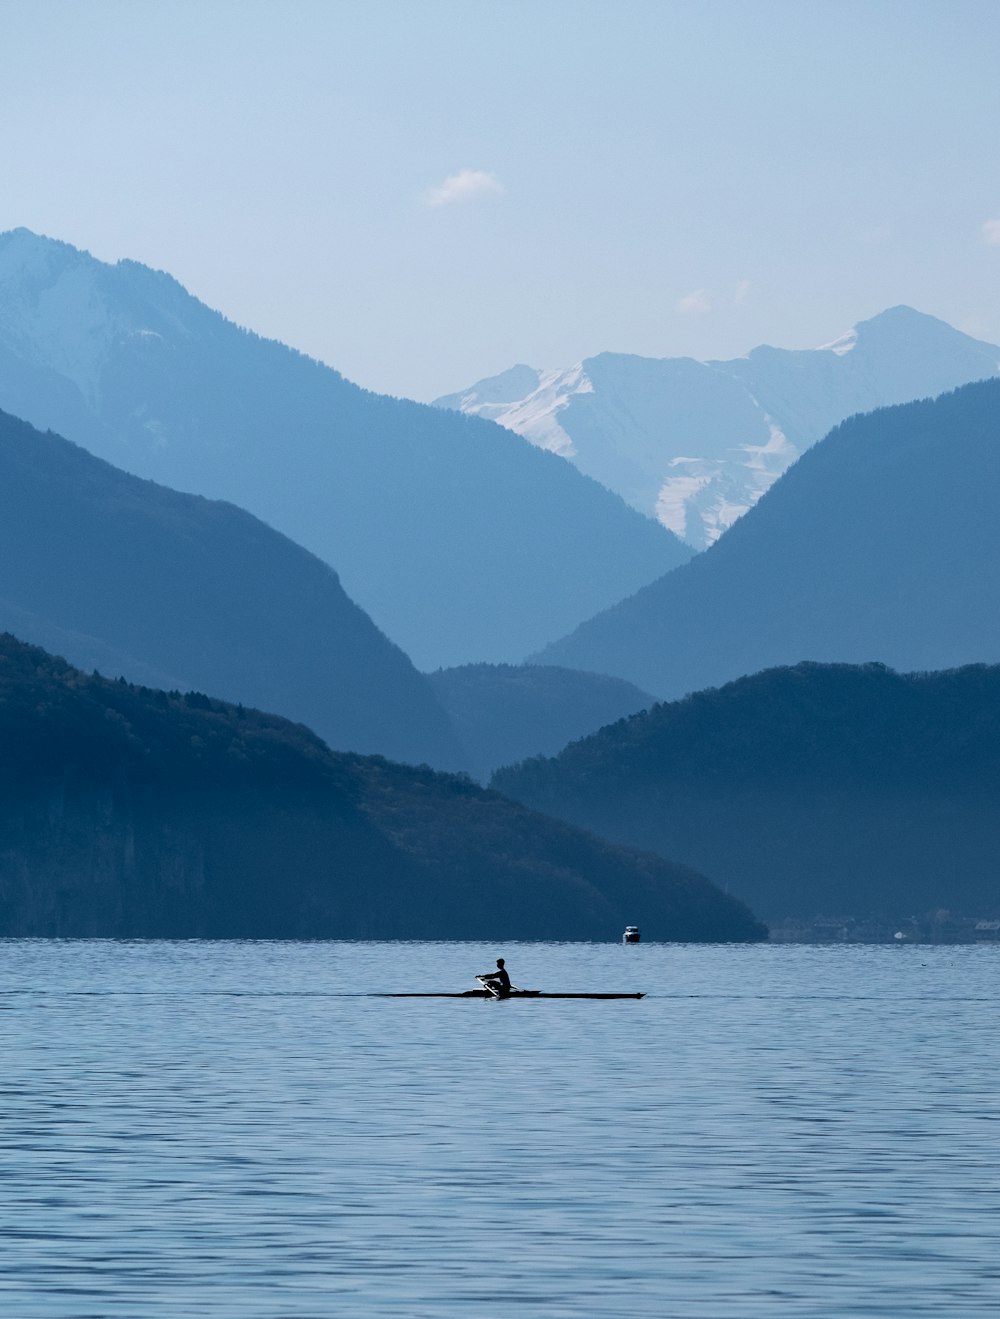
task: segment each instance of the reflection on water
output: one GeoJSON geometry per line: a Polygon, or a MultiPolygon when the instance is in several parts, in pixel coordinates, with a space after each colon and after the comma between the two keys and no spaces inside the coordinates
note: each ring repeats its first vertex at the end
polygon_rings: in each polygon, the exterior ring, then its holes
{"type": "Polygon", "coordinates": [[[0,941],[1,1137],[0,1306],[4,1315],[148,1319],[356,1316],[556,1316],[758,1317],[994,1314],[1000,1301],[998,948],[742,947],[549,945],[92,943],[0,941]],[[368,989],[463,988],[503,952],[516,983],[550,989],[646,989],[642,1002],[494,1002],[365,998],[368,989]]]}

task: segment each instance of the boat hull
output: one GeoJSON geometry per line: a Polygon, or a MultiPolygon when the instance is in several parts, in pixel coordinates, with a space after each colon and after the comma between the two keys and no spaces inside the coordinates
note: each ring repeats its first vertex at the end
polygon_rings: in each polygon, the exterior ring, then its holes
{"type": "MultiPolygon", "coordinates": [[[[502,997],[504,1001],[516,999],[605,1000],[628,999],[641,999],[645,994],[636,992],[624,993],[563,993],[532,990],[518,990],[502,997]]],[[[484,989],[472,989],[459,992],[426,992],[416,991],[379,993],[370,996],[396,998],[410,998],[497,999],[496,995],[484,989]]]]}

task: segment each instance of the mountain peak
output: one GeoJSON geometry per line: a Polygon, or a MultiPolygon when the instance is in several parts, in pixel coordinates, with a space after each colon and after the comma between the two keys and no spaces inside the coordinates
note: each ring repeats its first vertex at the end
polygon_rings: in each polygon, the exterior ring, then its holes
{"type": "Polygon", "coordinates": [[[860,340],[869,345],[879,339],[886,341],[895,340],[904,350],[911,339],[933,335],[942,338],[952,337],[961,333],[940,319],[903,304],[898,304],[856,324],[848,331],[834,340],[820,345],[818,351],[832,352],[841,357],[854,349],[860,340]]]}
{"type": "Polygon", "coordinates": [[[892,323],[900,325],[932,322],[937,325],[952,329],[947,323],[932,315],[918,310],[906,304],[896,304],[877,313],[873,316],[856,324],[854,328],[858,330],[861,326],[885,323],[892,323]]]}
{"type": "Polygon", "coordinates": [[[603,351],[570,370],[545,373],[537,383],[533,372],[521,397],[509,398],[517,370],[438,401],[439,405],[490,418],[564,458],[700,549],[716,541],[804,451],[850,415],[940,394],[1000,373],[1000,347],[976,340],[938,318],[898,304],[856,325],[849,332],[817,349],[794,350],[761,345],[739,359],[701,362],[691,358],[653,358],[603,351]],[[505,380],[504,390],[489,396],[486,387],[505,380]]]}
{"type": "MultiPolygon", "coordinates": [[[[67,243],[20,228],[0,234],[0,346],[23,358],[48,377],[47,392],[63,393],[55,377],[67,380],[91,412],[99,409],[105,369],[118,347],[129,341],[147,348],[161,341],[189,340],[198,327],[225,324],[225,318],[198,301],[171,275],[126,258],[110,264],[67,243]]],[[[1,404],[11,412],[87,442],[87,424],[54,401],[52,415],[36,415],[13,384],[18,372],[9,361],[0,365],[1,404]]]]}
{"type": "Polygon", "coordinates": [[[49,281],[80,262],[93,262],[95,258],[69,244],[37,234],[23,226],[0,233],[0,287],[27,277],[49,281]]]}
{"type": "Polygon", "coordinates": [[[523,398],[537,388],[542,377],[542,372],[521,362],[498,375],[482,379],[463,391],[434,400],[434,406],[457,411],[482,413],[484,406],[510,404],[523,398]]]}
{"type": "Polygon", "coordinates": [[[929,339],[976,344],[989,349],[994,356],[997,352],[996,348],[957,329],[942,319],[900,303],[854,325],[854,332],[858,337],[870,340],[876,336],[886,338],[896,338],[910,342],[916,339],[929,339]]]}

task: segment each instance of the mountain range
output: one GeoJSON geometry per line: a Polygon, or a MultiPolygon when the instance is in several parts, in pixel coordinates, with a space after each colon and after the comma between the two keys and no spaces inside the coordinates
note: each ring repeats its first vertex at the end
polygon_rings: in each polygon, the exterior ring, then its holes
{"type": "Polygon", "coordinates": [[[1000,918],[1000,810],[1000,666],[975,665],[948,672],[902,675],[877,664],[862,666],[804,664],[767,671],[633,716],[578,742],[553,759],[536,759],[496,773],[493,785],[531,806],[637,847],[649,848],[707,872],[774,925],[790,918],[869,918],[897,924],[938,907],[971,917],[1000,918]]]}
{"type": "Polygon", "coordinates": [[[435,408],[366,393],[329,368],[233,326],[164,275],[127,261],[114,266],[22,230],[0,236],[0,400],[31,420],[0,413],[0,626],[96,672],[91,677],[9,636],[0,643],[0,928],[16,934],[172,934],[376,937],[607,937],[608,927],[638,919],[659,938],[757,938],[763,933],[746,908],[713,890],[702,869],[774,921],[845,910],[889,920],[937,903],[990,913],[1000,678],[1000,541],[994,494],[1000,487],[1000,351],[903,307],[882,314],[822,351],[794,354],[764,347],[735,362],[655,361],[605,354],[556,379],[519,367],[435,408]],[[665,480],[661,439],[702,430],[702,458],[673,453],[665,480]],[[429,767],[471,770],[525,805],[429,767]],[[986,375],[938,398],[864,408],[986,375]],[[648,514],[687,533],[700,508],[699,555],[648,514]],[[628,847],[652,848],[693,872],[628,847]]]}
{"type": "Polygon", "coordinates": [[[244,331],[191,296],[172,277],[127,260],[111,267],[72,247],[19,229],[0,235],[0,407],[42,429],[52,429],[122,469],[173,488],[235,503],[287,535],[336,570],[348,594],[421,668],[520,659],[689,557],[691,552],[671,533],[574,468],[499,426],[436,408],[368,393],[317,361],[244,331]]]}
{"type": "Polygon", "coordinates": [[[522,365],[436,401],[437,406],[491,419],[558,454],[700,549],[711,544],[749,508],[804,451],[850,415],[934,395],[1000,373],[1000,347],[977,340],[932,317],[900,305],[861,323],[837,341],[815,350],[789,350],[762,346],[735,360],[658,359],[604,352],[565,370],[543,372],[522,365]]]}
{"type": "Polygon", "coordinates": [[[308,724],[334,747],[453,768],[462,767],[466,756],[428,682],[345,593],[331,568],[262,522],[230,504],[175,492],[122,472],[62,438],[0,413],[0,628],[55,651],[77,665],[159,687],[217,693],[230,700],[273,710],[308,724]]]}
{"type": "Polygon", "coordinates": [[[614,939],[626,921],[641,920],[651,938],[754,940],[767,934],[744,906],[692,871],[596,838],[473,785],[469,779],[331,751],[302,726],[198,693],[168,693],[84,673],[5,634],[0,642],[0,930],[3,936],[101,937],[614,939]]]}
{"type": "Polygon", "coordinates": [[[650,704],[653,698],[620,680],[574,670],[540,666],[471,665],[423,675],[347,596],[332,569],[264,523],[227,503],[181,494],[125,473],[61,438],[0,412],[0,627],[63,656],[80,667],[168,689],[209,691],[303,721],[334,747],[473,773],[484,781],[495,767],[535,754],[553,754],[568,742],[650,704]]]}
{"type": "Polygon", "coordinates": [[[996,513],[1000,476],[1000,380],[987,380],[939,397],[850,418],[804,454],[770,491],[712,547],[542,652],[537,661],[617,675],[669,700],[769,667],[807,661],[883,662],[901,670],[943,669],[970,663],[1000,661],[1000,521],[996,513]]]}

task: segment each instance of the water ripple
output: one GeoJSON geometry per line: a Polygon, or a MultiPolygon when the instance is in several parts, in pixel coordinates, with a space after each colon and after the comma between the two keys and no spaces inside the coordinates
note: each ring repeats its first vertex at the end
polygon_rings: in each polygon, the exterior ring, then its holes
{"type": "Polygon", "coordinates": [[[1000,949],[523,946],[9,941],[0,943],[2,1208],[0,1212],[0,1307],[17,1319],[185,1319],[208,1312],[222,1319],[493,1315],[498,1308],[541,1319],[578,1315],[738,1319],[995,1314],[1000,1303],[996,992],[1000,949]],[[643,1001],[495,1003],[364,998],[372,990],[462,987],[502,950],[520,982],[554,989],[646,989],[643,1001]]]}

